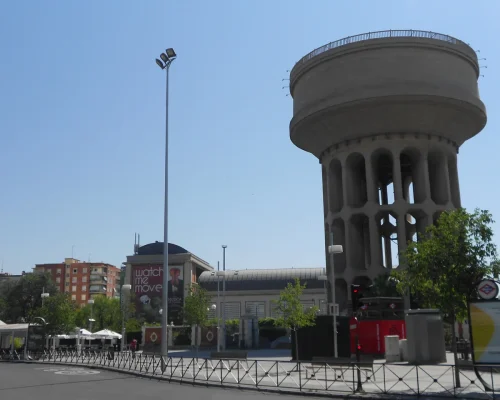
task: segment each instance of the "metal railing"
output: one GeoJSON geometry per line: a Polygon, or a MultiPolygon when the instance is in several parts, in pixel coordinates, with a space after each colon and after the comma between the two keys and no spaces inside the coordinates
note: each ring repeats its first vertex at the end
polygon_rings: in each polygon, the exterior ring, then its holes
{"type": "Polygon", "coordinates": [[[409,37],[435,39],[454,44],[465,44],[465,43],[455,38],[448,35],[428,31],[410,30],[387,30],[383,31],[371,32],[347,37],[331,42],[312,51],[301,59],[297,64],[306,62],[312,58],[329,50],[349,44],[366,40],[386,38],[397,37],[409,37]]]}
{"type": "Polygon", "coordinates": [[[473,398],[494,398],[500,391],[500,366],[480,366],[481,378],[494,389],[488,393],[472,369],[460,369],[461,388],[456,385],[455,366],[439,364],[430,366],[355,362],[338,365],[330,365],[326,363],[315,363],[286,361],[229,359],[221,360],[198,358],[169,358],[164,361],[158,356],[138,354],[129,352],[97,351],[87,350],[82,352],[70,351],[59,351],[30,354],[30,361],[45,364],[56,364],[79,368],[87,366],[100,366],[119,371],[133,371],[143,376],[163,378],[172,381],[241,388],[247,387],[280,391],[297,391],[309,393],[351,394],[362,393],[373,395],[380,395],[473,398]]]}

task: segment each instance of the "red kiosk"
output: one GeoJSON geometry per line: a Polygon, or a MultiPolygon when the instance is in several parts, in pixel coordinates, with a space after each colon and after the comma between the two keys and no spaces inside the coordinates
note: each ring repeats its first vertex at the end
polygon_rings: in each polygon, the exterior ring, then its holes
{"type": "Polygon", "coordinates": [[[406,329],[404,317],[404,308],[402,298],[384,297],[375,297],[371,298],[363,298],[359,300],[362,305],[354,314],[350,321],[350,328],[351,336],[350,341],[352,354],[356,353],[356,333],[358,336],[358,343],[363,354],[382,355],[385,353],[385,342],[384,337],[388,335],[398,335],[400,339],[406,339],[406,329]]]}

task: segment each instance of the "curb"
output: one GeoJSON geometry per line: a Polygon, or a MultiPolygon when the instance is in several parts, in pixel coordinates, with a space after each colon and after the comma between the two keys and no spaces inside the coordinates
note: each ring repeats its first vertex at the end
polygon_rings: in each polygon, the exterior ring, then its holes
{"type": "Polygon", "coordinates": [[[18,363],[44,365],[56,365],[76,367],[81,367],[101,370],[123,374],[134,376],[140,378],[170,383],[174,383],[202,387],[210,387],[222,389],[267,393],[308,397],[330,398],[363,400],[370,399],[378,399],[382,400],[389,399],[394,400],[415,398],[424,399],[424,397],[416,396],[410,396],[375,394],[355,394],[347,392],[321,392],[305,391],[285,389],[262,388],[249,386],[227,385],[217,384],[209,382],[200,382],[189,380],[184,380],[177,378],[170,378],[160,375],[148,375],[144,373],[131,370],[127,370],[101,365],[81,364],[77,364],[61,362],[51,362],[23,361],[21,360],[16,362],[18,363]]]}

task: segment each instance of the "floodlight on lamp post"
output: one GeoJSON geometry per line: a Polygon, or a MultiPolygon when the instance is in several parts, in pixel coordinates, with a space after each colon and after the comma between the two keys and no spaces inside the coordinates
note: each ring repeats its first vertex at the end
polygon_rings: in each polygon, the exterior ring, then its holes
{"type": "Polygon", "coordinates": [[[334,254],[338,254],[343,253],[343,249],[342,245],[328,245],[328,252],[330,256],[330,279],[329,279],[331,287],[332,298],[333,308],[332,312],[333,316],[333,334],[334,344],[333,342],[334,348],[334,358],[338,358],[337,337],[337,316],[336,299],[335,282],[334,259],[334,254]]]}
{"type": "Polygon", "coordinates": [[[121,349],[122,353],[125,349],[124,345],[126,341],[126,331],[125,318],[127,310],[126,304],[123,303],[125,303],[124,292],[128,291],[132,288],[130,284],[126,284],[121,287],[120,299],[122,311],[122,328],[121,349]]]}
{"type": "Polygon", "coordinates": [[[50,294],[48,293],[43,292],[41,295],[42,303],[42,308],[44,305],[44,300],[50,296],[50,294]]]}
{"type": "Polygon", "coordinates": [[[161,313],[162,321],[162,337],[161,344],[162,372],[166,367],[165,361],[168,356],[168,342],[167,338],[168,312],[168,228],[168,167],[169,119],[169,70],[172,63],[176,57],[175,51],[171,48],[167,48],[165,52],[160,55],[160,60],[156,58],[156,63],[162,70],[166,70],[165,124],[165,156],[164,209],[164,227],[163,252],[162,309],[165,311],[161,313]]]}

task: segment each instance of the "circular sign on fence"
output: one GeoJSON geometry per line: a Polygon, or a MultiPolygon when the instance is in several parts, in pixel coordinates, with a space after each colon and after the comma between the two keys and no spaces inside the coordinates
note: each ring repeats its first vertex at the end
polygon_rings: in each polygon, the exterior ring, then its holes
{"type": "Polygon", "coordinates": [[[495,281],[491,280],[484,280],[479,283],[478,288],[478,293],[481,298],[485,300],[489,300],[493,299],[497,297],[499,293],[499,289],[497,284],[495,281]]]}
{"type": "Polygon", "coordinates": [[[156,333],[154,331],[150,336],[150,338],[151,342],[155,343],[157,341],[158,337],[156,333]]]}
{"type": "Polygon", "coordinates": [[[214,335],[212,331],[208,331],[206,335],[206,339],[210,342],[214,339],[214,335]]]}

